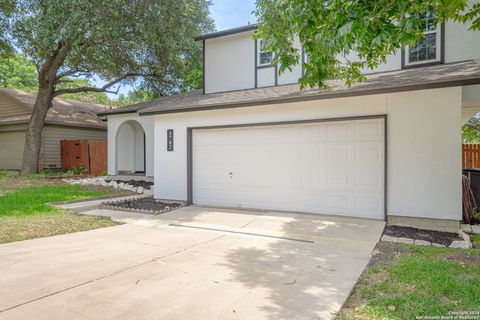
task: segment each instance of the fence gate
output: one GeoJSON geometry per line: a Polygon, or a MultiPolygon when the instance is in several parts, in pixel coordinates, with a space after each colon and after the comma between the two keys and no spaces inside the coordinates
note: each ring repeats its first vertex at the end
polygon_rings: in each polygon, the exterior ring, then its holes
{"type": "Polygon", "coordinates": [[[462,147],[462,169],[480,168],[480,144],[463,144],[462,147]]]}
{"type": "Polygon", "coordinates": [[[76,166],[83,166],[86,174],[94,175],[98,175],[104,172],[107,172],[107,140],[98,141],[78,140],[63,140],[60,142],[61,146],[61,156],[62,170],[67,171],[76,166]]]}

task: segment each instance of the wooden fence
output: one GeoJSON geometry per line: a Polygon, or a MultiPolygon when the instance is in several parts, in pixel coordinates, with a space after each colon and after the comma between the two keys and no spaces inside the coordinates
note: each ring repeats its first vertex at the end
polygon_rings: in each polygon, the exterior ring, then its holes
{"type": "Polygon", "coordinates": [[[61,140],[61,156],[62,170],[67,171],[77,166],[83,166],[86,174],[94,175],[98,175],[107,171],[107,140],[99,141],[75,140],[61,140]]]}
{"type": "Polygon", "coordinates": [[[462,165],[463,169],[478,168],[480,168],[480,144],[463,144],[462,147],[462,165]]]}

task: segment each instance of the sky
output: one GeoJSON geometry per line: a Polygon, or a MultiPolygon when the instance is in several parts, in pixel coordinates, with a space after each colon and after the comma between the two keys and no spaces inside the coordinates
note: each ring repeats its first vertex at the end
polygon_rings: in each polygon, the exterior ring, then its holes
{"type": "MultiPolygon", "coordinates": [[[[219,31],[232,28],[244,26],[244,25],[256,23],[256,18],[252,12],[255,8],[255,0],[212,0],[212,4],[210,7],[210,15],[214,21],[216,30],[219,31]]],[[[123,85],[118,92],[121,94],[127,94],[131,87],[123,85]]],[[[95,83],[98,87],[105,83],[104,82],[97,79],[95,83]]],[[[111,94],[107,95],[112,99],[116,99],[119,95],[111,94]]]]}
{"type": "Polygon", "coordinates": [[[243,26],[249,23],[256,23],[256,17],[251,13],[255,8],[255,0],[212,0],[212,4],[210,8],[211,16],[214,20],[217,31],[243,26]]]}

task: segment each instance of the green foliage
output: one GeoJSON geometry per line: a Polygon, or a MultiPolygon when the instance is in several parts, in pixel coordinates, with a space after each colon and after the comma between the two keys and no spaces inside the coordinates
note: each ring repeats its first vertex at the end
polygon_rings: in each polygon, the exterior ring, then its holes
{"type": "MultiPolygon", "coordinates": [[[[4,59],[0,60],[0,86],[34,93],[38,91],[38,76],[35,64],[24,56],[19,54],[15,54],[4,59]]],[[[153,93],[148,92],[138,89],[130,91],[128,95],[120,95],[117,100],[112,100],[103,92],[98,93],[88,92],[84,92],[65,94],[60,98],[70,99],[93,103],[115,106],[127,105],[150,100],[156,97],[153,93]]],[[[57,85],[58,89],[67,88],[74,88],[82,86],[93,86],[88,79],[68,79],[64,82],[57,85]]]]}
{"type": "MultiPolygon", "coordinates": [[[[4,59],[0,60],[0,86],[29,92],[36,93],[38,89],[38,76],[35,64],[24,56],[19,54],[15,54],[4,59]]],[[[61,98],[78,100],[86,102],[96,103],[110,105],[114,105],[116,102],[111,101],[105,93],[80,92],[82,93],[66,94],[61,98]]],[[[66,79],[66,82],[58,84],[58,88],[73,88],[81,86],[91,86],[91,83],[86,79],[66,79]]]]}
{"type": "Polygon", "coordinates": [[[194,68],[187,76],[186,80],[190,87],[194,89],[201,89],[203,86],[203,72],[200,66],[194,68]]]}
{"type": "Polygon", "coordinates": [[[73,167],[69,170],[68,170],[66,174],[69,175],[84,175],[85,173],[85,167],[84,169],[83,165],[78,165],[73,167]]]}
{"type": "Polygon", "coordinates": [[[14,89],[18,89],[29,92],[36,92],[38,85],[38,78],[35,65],[24,56],[17,54],[0,60],[0,86],[14,89]]]}
{"type": "Polygon", "coordinates": [[[480,210],[478,208],[474,208],[473,210],[472,217],[473,217],[473,221],[480,223],[480,210]]]}
{"type": "Polygon", "coordinates": [[[158,97],[158,93],[157,95],[149,90],[138,88],[137,89],[129,91],[130,92],[126,95],[121,94],[115,102],[115,105],[120,106],[130,105],[133,104],[148,101],[158,97]]]}
{"type": "Polygon", "coordinates": [[[9,19],[14,10],[15,6],[15,0],[1,0],[0,3],[0,58],[4,58],[11,54],[13,47],[11,41],[8,37],[9,19]]]}
{"type": "Polygon", "coordinates": [[[304,65],[305,75],[299,80],[302,87],[326,87],[325,81],[329,79],[344,79],[348,85],[364,80],[362,69],[373,69],[386,61],[386,57],[405,45],[414,45],[422,36],[420,29],[422,22],[420,15],[430,9],[435,10],[438,22],[451,19],[464,22],[474,21],[471,28],[478,30],[480,23],[479,18],[480,8],[478,4],[468,8],[468,0],[452,0],[448,1],[426,0],[413,1],[409,0],[383,0],[369,1],[347,0],[317,1],[293,0],[258,0],[255,12],[259,21],[259,28],[256,38],[262,38],[265,47],[275,52],[274,62],[279,64],[279,71],[283,72],[300,62],[300,51],[294,48],[293,43],[297,35],[308,58],[304,65]],[[351,58],[356,54],[359,58],[351,58]],[[466,10],[467,14],[461,15],[466,10]]]}
{"type": "MultiPolygon", "coordinates": [[[[80,92],[76,93],[71,93],[62,95],[61,98],[67,99],[78,100],[80,101],[94,103],[108,105],[113,105],[116,103],[108,97],[106,93],[102,92],[95,93],[93,92],[80,92]]],[[[91,82],[86,79],[66,79],[66,82],[61,83],[56,87],[60,89],[75,88],[84,86],[92,86],[91,82]]]]}
{"type": "MultiPolygon", "coordinates": [[[[476,129],[469,126],[464,126],[462,129],[462,137],[463,143],[471,144],[480,143],[480,131],[476,129]]],[[[476,118],[472,118],[474,119],[470,120],[476,123],[480,126],[480,119],[476,118]]]]}
{"type": "Polygon", "coordinates": [[[45,177],[49,177],[54,176],[59,174],[57,173],[59,172],[53,171],[50,169],[43,169],[38,175],[38,176],[45,177]]]}
{"type": "MultiPolygon", "coordinates": [[[[27,56],[38,66],[46,66],[58,53],[60,49],[66,50],[67,54],[58,71],[56,80],[59,85],[66,79],[78,78],[89,79],[95,75],[108,82],[119,80],[116,84],[122,83],[131,84],[136,81],[148,88],[154,88],[162,94],[178,91],[190,86],[186,80],[194,65],[200,61],[201,53],[200,45],[193,40],[193,36],[212,30],[214,25],[208,16],[208,2],[204,0],[140,0],[136,1],[122,0],[74,0],[68,1],[46,0],[17,0],[8,25],[6,40],[27,56]]],[[[0,11],[4,16],[8,11],[0,6],[0,11]]],[[[62,91],[57,89],[58,94],[72,91],[62,91]]]]}

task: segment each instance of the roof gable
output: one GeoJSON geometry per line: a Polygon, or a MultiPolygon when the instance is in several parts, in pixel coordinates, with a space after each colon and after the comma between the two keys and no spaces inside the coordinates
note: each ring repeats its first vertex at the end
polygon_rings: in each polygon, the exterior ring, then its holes
{"type": "MultiPolygon", "coordinates": [[[[46,123],[73,126],[100,128],[106,128],[105,124],[96,113],[108,111],[108,106],[66,99],[55,98],[52,102],[52,106],[47,113],[46,123]]],[[[1,116],[1,104],[0,111],[1,124],[28,122],[31,113],[33,109],[37,94],[4,88],[0,88],[0,97],[3,96],[11,101],[16,103],[17,106],[26,110],[22,113],[16,113],[5,114],[5,118],[1,116]]]]}
{"type": "Polygon", "coordinates": [[[0,91],[0,118],[6,117],[23,115],[27,115],[31,114],[32,110],[15,99],[4,93],[4,92],[0,91]]]}

